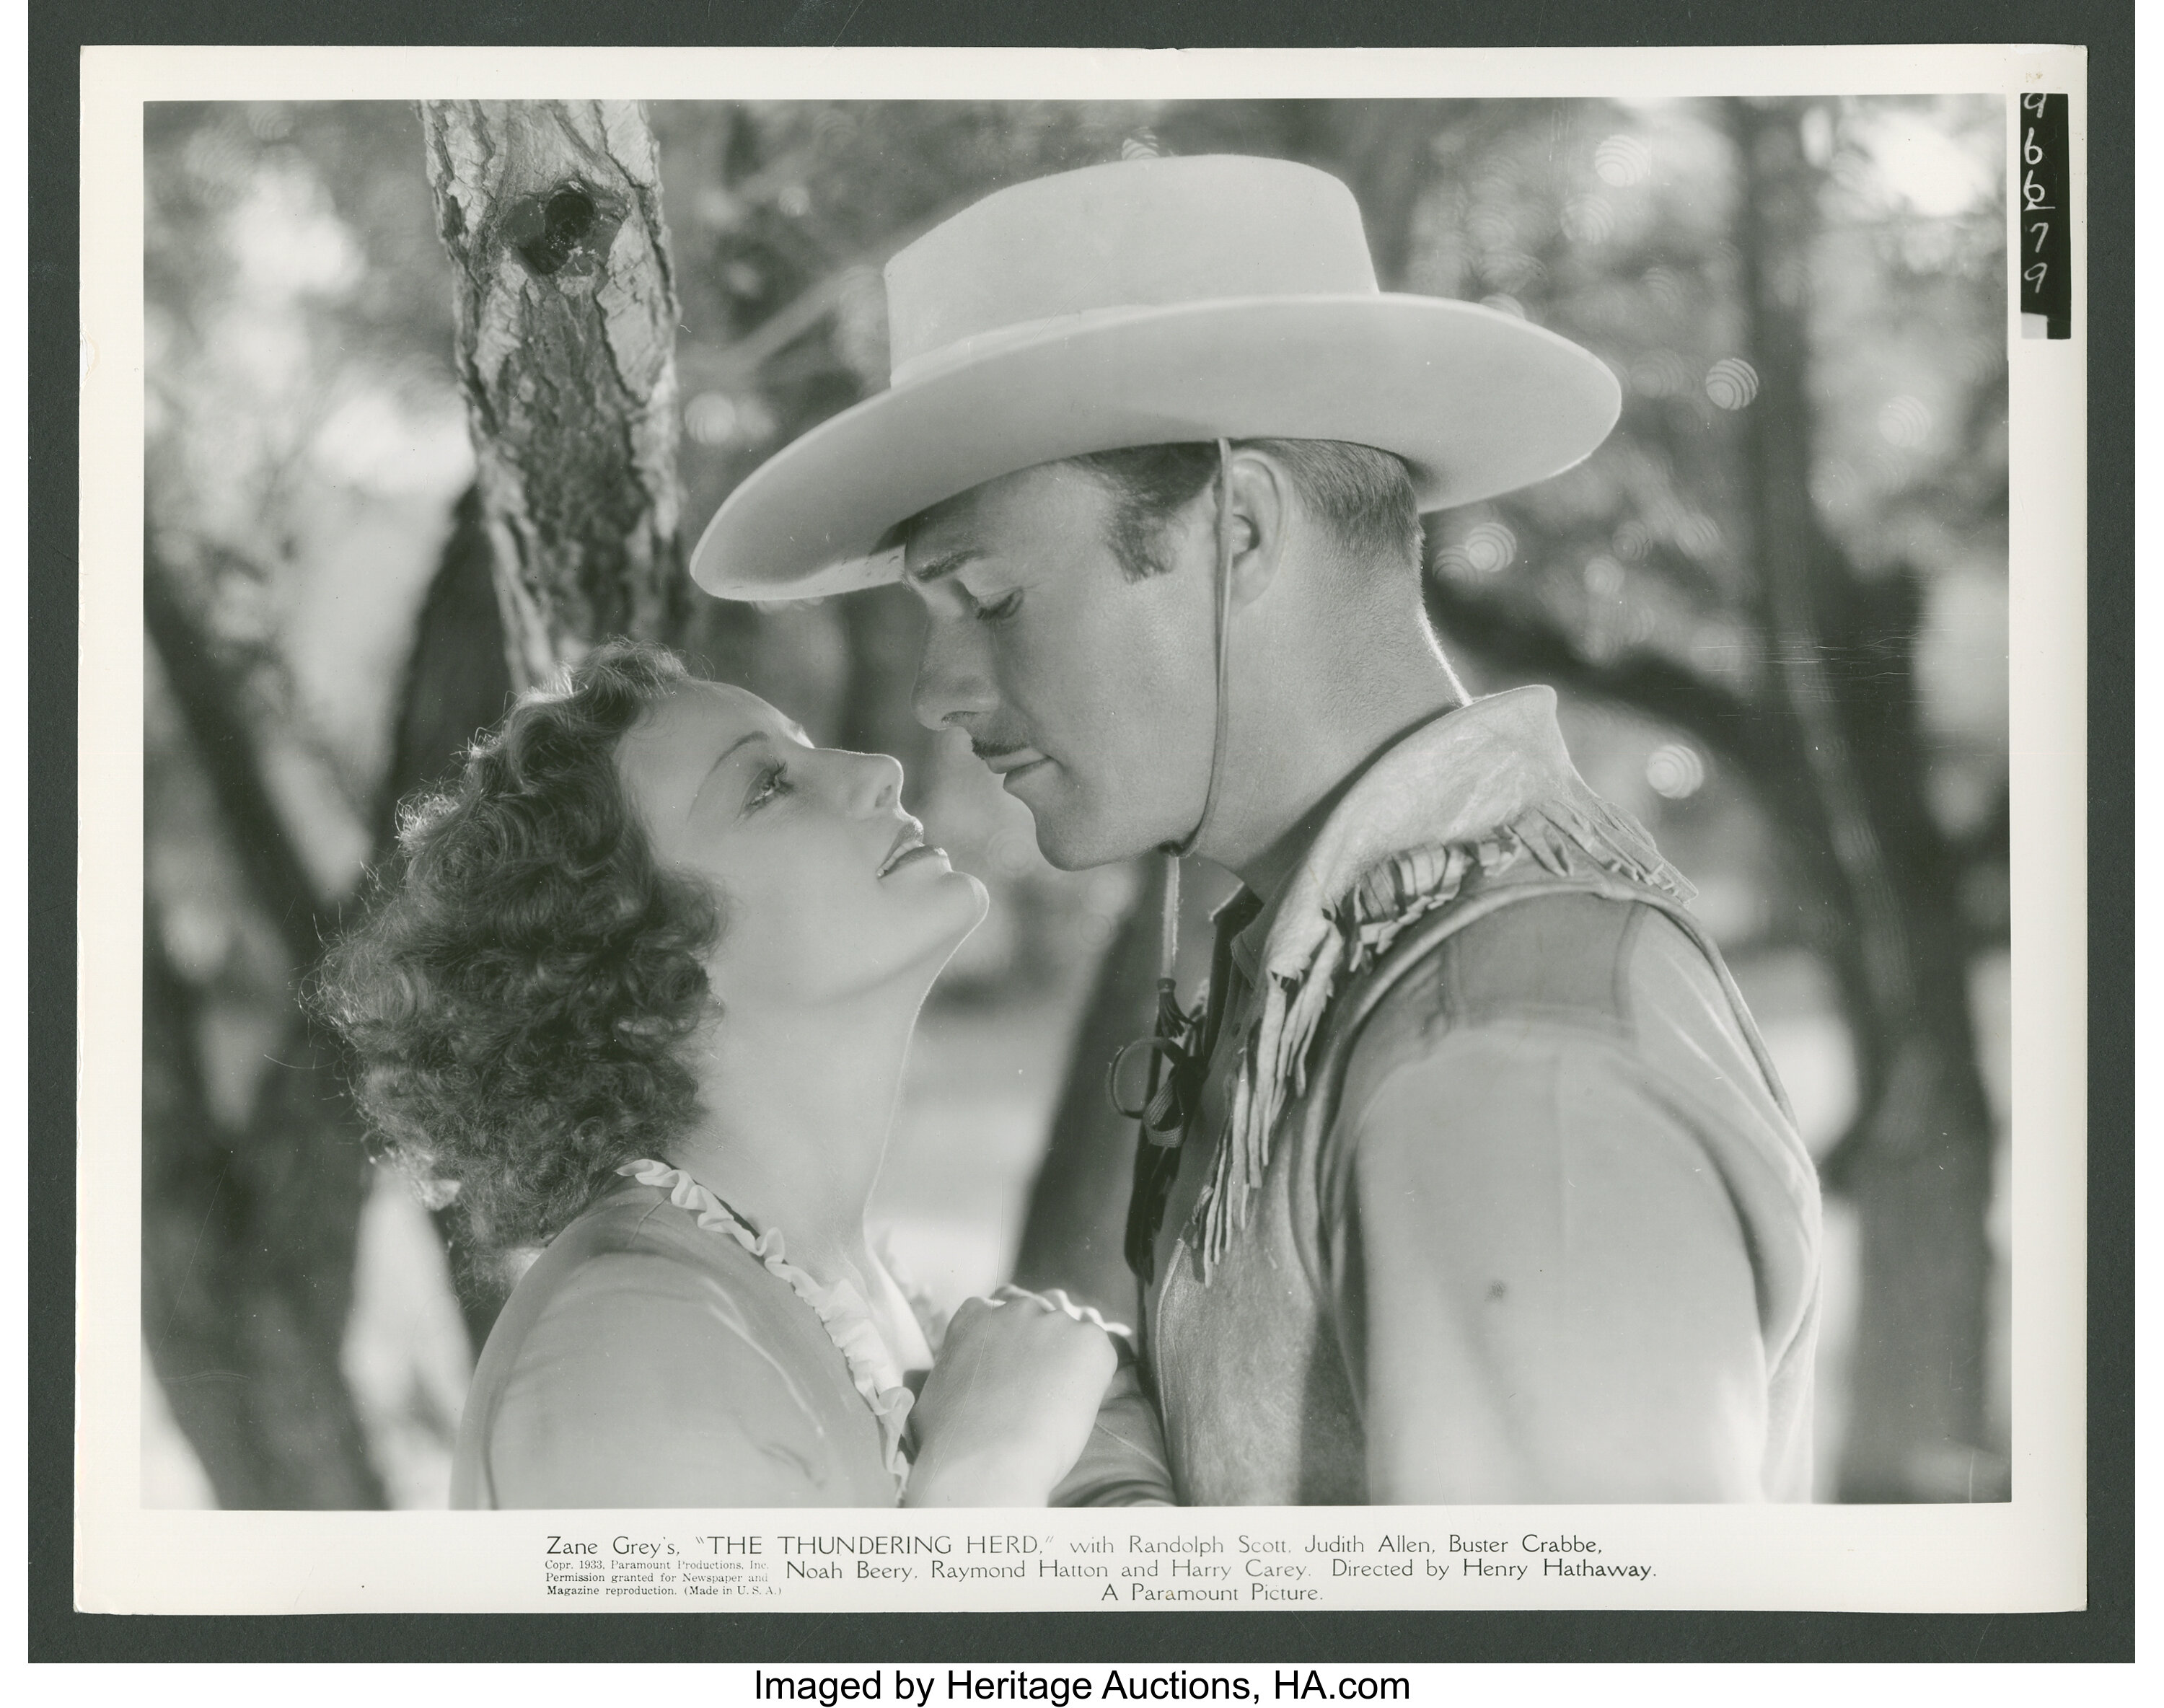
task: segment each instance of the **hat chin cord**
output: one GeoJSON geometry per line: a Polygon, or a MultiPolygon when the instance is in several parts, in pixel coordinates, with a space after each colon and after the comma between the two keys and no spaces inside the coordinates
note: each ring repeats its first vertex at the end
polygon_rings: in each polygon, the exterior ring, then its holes
{"type": "Polygon", "coordinates": [[[1216,700],[1211,765],[1202,813],[1184,838],[1159,845],[1165,867],[1155,1023],[1152,1037],[1133,1040],[1116,1051],[1108,1064],[1106,1090],[1111,1106],[1121,1117],[1138,1120],[1148,1141],[1161,1152],[1178,1147],[1199,1102],[1201,1063],[1195,1053],[1200,1019],[1184,1012],[1179,1004],[1175,975],[1179,941],[1181,859],[1195,847],[1216,807],[1221,786],[1228,717],[1228,641],[1232,602],[1231,451],[1228,439],[1216,440],[1220,460],[1216,535],[1216,700]],[[1129,1107],[1119,1096],[1121,1065],[1137,1048],[1148,1052],[1149,1065],[1142,1103],[1129,1107]]]}
{"type": "Polygon", "coordinates": [[[1161,994],[1173,989],[1178,948],[1181,859],[1195,849],[1217,806],[1226,745],[1229,701],[1229,634],[1232,610],[1232,469],[1230,440],[1221,437],[1216,440],[1219,464],[1215,538],[1215,706],[1212,746],[1204,804],[1199,818],[1184,839],[1160,846],[1167,859],[1161,928],[1159,986],[1161,994]]]}

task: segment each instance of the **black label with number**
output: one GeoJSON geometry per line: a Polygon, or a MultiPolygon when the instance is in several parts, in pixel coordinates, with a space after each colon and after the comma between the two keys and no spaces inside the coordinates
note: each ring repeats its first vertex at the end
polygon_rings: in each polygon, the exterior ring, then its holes
{"type": "Polygon", "coordinates": [[[2020,96],[2018,179],[2020,213],[2020,311],[2046,318],[2049,339],[2070,339],[2072,304],[2071,231],[2067,159],[2067,97],[2064,94],[2025,93],[2020,96]]]}

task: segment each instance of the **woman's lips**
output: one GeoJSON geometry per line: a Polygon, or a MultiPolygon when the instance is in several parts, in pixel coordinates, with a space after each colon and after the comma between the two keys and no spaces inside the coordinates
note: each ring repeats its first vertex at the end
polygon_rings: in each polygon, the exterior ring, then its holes
{"type": "Polygon", "coordinates": [[[886,856],[875,873],[875,878],[882,880],[905,866],[916,863],[923,857],[935,857],[944,865],[948,859],[944,850],[924,842],[922,824],[912,817],[905,821],[886,856]]]}
{"type": "Polygon", "coordinates": [[[905,819],[888,851],[875,874],[875,877],[884,877],[909,854],[922,845],[922,824],[912,817],[905,819]]]}
{"type": "Polygon", "coordinates": [[[884,877],[927,858],[934,858],[945,864],[948,859],[945,850],[935,845],[920,843],[906,849],[891,860],[880,875],[884,877]]]}

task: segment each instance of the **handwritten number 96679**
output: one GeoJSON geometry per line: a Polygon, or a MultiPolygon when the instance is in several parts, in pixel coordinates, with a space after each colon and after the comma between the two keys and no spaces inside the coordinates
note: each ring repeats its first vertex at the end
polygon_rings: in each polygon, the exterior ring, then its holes
{"type": "MultiPolygon", "coordinates": [[[[2037,170],[2047,159],[2035,123],[2025,123],[2022,128],[2021,156],[2023,169],[2021,210],[2031,243],[2031,255],[2041,255],[2051,235],[2051,222],[2042,216],[2059,210],[2048,200],[2048,187],[2038,179],[2037,170]]],[[[2032,291],[2040,292],[2050,271],[2049,263],[2035,259],[2022,269],[2022,278],[2032,291]]],[[[2046,95],[2028,92],[2020,97],[2020,107],[2025,120],[2032,114],[2041,118],[2046,109],[2046,95]]]]}

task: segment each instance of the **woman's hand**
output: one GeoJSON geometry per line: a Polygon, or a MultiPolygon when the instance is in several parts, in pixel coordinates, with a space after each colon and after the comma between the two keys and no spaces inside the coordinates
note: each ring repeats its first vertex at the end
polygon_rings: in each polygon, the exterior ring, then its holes
{"type": "Polygon", "coordinates": [[[905,1506],[1043,1506],[1086,1445],[1116,1361],[1113,1341],[1097,1320],[1057,1295],[1048,1297],[1006,1287],[995,1300],[969,1299],[955,1313],[911,1416],[920,1444],[905,1495],[905,1506]]]}

